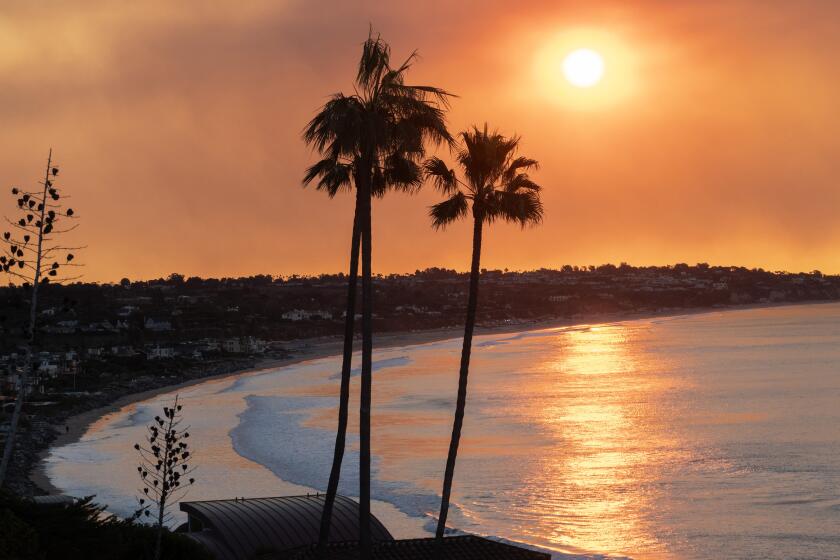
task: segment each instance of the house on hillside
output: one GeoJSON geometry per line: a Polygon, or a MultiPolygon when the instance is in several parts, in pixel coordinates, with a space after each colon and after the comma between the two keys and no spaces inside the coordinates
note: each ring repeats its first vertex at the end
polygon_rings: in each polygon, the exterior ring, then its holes
{"type": "Polygon", "coordinates": [[[129,305],[125,305],[116,312],[119,317],[127,317],[140,309],[137,306],[129,305]]]}
{"type": "Polygon", "coordinates": [[[242,346],[240,339],[236,338],[231,338],[223,341],[222,346],[222,350],[227,353],[243,353],[242,346]]]}
{"type": "Polygon", "coordinates": [[[284,313],[280,316],[284,319],[294,321],[300,321],[316,319],[331,319],[332,315],[329,311],[321,310],[310,311],[298,309],[295,309],[284,313]]]}
{"type": "Polygon", "coordinates": [[[265,353],[267,346],[267,342],[263,340],[248,336],[243,340],[244,346],[244,350],[248,353],[254,354],[261,353],[265,353]]]}
{"type": "Polygon", "coordinates": [[[147,350],[147,359],[151,360],[164,359],[173,359],[176,355],[175,349],[171,347],[161,347],[158,345],[147,350]]]}
{"type": "Polygon", "coordinates": [[[232,338],[224,340],[222,344],[222,350],[227,353],[239,354],[237,353],[257,354],[265,352],[267,348],[267,342],[263,340],[250,336],[246,337],[238,338],[232,338]]]}
{"type": "Polygon", "coordinates": [[[55,377],[58,373],[60,368],[49,353],[42,353],[39,357],[37,369],[37,373],[44,376],[55,377]]]}

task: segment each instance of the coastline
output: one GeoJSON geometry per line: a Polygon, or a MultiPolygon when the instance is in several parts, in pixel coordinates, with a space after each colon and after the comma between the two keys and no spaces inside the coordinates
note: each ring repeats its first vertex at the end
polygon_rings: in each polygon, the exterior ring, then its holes
{"type": "MultiPolygon", "coordinates": [[[[48,494],[60,494],[61,490],[52,484],[47,474],[45,460],[53,448],[75,443],[82,438],[90,426],[104,416],[118,411],[127,406],[167,393],[211,380],[249,375],[265,370],[288,366],[307,361],[339,355],[343,349],[343,339],[336,337],[322,337],[288,342],[287,350],[292,354],[286,358],[275,358],[263,359],[251,366],[124,395],[109,404],[68,417],[65,421],[66,431],[57,426],[53,426],[56,436],[48,445],[37,453],[37,457],[27,477],[36,487],[48,494]]],[[[831,303],[838,303],[832,299],[817,301],[766,303],[697,308],[593,314],[583,317],[520,322],[493,326],[477,327],[475,336],[512,333],[557,328],[581,326],[660,318],[669,318],[716,312],[831,303]]],[[[375,349],[418,345],[462,337],[462,327],[449,327],[437,329],[375,334],[375,349]]],[[[353,350],[360,350],[360,340],[355,340],[353,350]]]]}

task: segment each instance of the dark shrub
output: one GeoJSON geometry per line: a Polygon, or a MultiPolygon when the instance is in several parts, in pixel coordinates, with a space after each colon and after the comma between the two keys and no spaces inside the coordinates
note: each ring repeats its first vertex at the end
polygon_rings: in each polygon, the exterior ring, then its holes
{"type": "MultiPolygon", "coordinates": [[[[103,507],[94,504],[90,496],[72,505],[50,506],[38,506],[34,502],[18,498],[7,493],[0,493],[0,559],[31,560],[63,559],[108,560],[143,560],[150,557],[153,550],[155,535],[154,528],[106,515],[103,507]]],[[[180,534],[167,531],[163,535],[162,558],[170,560],[181,559],[212,560],[212,556],[199,544],[180,534]]]]}

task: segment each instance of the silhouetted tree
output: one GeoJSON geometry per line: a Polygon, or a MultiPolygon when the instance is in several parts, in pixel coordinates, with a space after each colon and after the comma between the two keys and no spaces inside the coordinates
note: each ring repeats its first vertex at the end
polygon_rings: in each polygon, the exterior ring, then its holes
{"type": "Polygon", "coordinates": [[[541,187],[532,181],[526,171],[536,169],[538,165],[536,160],[517,155],[519,137],[506,138],[497,132],[489,132],[486,123],[483,130],[476,128],[460,134],[462,144],[456,158],[463,172],[463,180],[439,158],[431,158],[425,162],[425,172],[447,199],[433,206],[430,211],[434,229],[440,229],[472,212],[473,222],[473,243],[469,293],[465,329],[461,356],[456,410],[444,477],[441,506],[436,535],[438,539],[443,538],[448,511],[449,502],[464,414],[471,348],[477,305],[483,225],[499,220],[518,223],[523,227],[541,222],[543,210],[539,195],[541,187]]]}
{"type": "MultiPolygon", "coordinates": [[[[19,560],[38,560],[51,559],[74,560],[147,560],[150,556],[150,550],[155,538],[155,528],[108,514],[105,506],[94,504],[92,496],[81,498],[61,507],[41,507],[32,500],[0,491],[0,558],[19,560]]],[[[182,534],[174,533],[163,533],[163,559],[178,560],[211,560],[215,557],[203,546],[182,534]]]]}
{"type": "Polygon", "coordinates": [[[196,480],[190,476],[196,468],[189,464],[192,457],[187,440],[189,436],[188,428],[182,428],[182,408],[177,394],[171,407],[163,407],[163,417],[156,416],[153,423],[147,427],[147,437],[143,444],[135,444],[134,448],[140,453],[140,463],[137,470],[143,486],[142,490],[143,496],[138,498],[139,507],[133,518],[156,516],[154,524],[157,530],[154,552],[154,559],[159,560],[161,553],[161,544],[164,527],[170,517],[169,511],[186,493],[196,480]]]}
{"type": "Polygon", "coordinates": [[[382,196],[389,187],[413,193],[422,184],[422,170],[419,162],[424,155],[426,141],[450,143],[452,139],[446,128],[444,113],[450,94],[436,87],[407,85],[404,80],[406,73],[416,58],[416,52],[395,69],[390,63],[390,47],[372,32],[364,45],[352,95],[335,94],[308,124],[303,134],[304,140],[322,155],[323,159],[309,168],[304,179],[305,185],[317,179],[317,187],[334,196],[338,191],[356,187],[356,204],[352,239],[339,410],[339,422],[333,463],[322,518],[318,549],[324,553],[330,527],[333,504],[337,490],[346,435],[356,284],[359,244],[362,252],[362,361],[360,413],[360,541],[363,559],[370,555],[370,418],[372,349],[371,200],[372,196],[382,196]]]}
{"type": "Polygon", "coordinates": [[[16,400],[0,466],[0,488],[4,483],[12,456],[16,434],[26,394],[27,383],[33,369],[33,348],[35,341],[39,289],[50,282],[58,283],[76,280],[78,276],[70,277],[61,275],[62,270],[80,266],[75,260],[74,252],[82,247],[65,247],[56,243],[56,237],[75,229],[76,225],[65,227],[58,225],[64,221],[76,219],[74,209],[63,206],[61,193],[56,184],[59,167],[52,161],[52,150],[50,150],[41,187],[34,191],[14,187],[10,190],[16,200],[17,220],[4,217],[10,229],[4,232],[0,245],[0,269],[11,277],[12,284],[20,284],[21,289],[29,292],[29,319],[26,327],[27,341],[25,348],[25,362],[20,374],[16,400]]]}

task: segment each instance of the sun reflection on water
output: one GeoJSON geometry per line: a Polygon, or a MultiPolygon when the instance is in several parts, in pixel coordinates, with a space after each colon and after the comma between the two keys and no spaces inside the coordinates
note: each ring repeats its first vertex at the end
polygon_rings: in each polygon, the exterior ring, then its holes
{"type": "Polygon", "coordinates": [[[536,524],[531,520],[521,528],[523,532],[548,541],[557,548],[571,550],[597,550],[618,553],[663,549],[646,521],[646,513],[653,505],[657,490],[651,483],[662,458],[655,449],[666,442],[656,440],[659,430],[654,426],[655,412],[650,405],[664,388],[653,378],[638,373],[651,370],[652,364],[638,362],[652,360],[633,339],[633,333],[623,325],[605,326],[562,332],[551,343],[555,349],[544,362],[536,366],[542,375],[528,376],[532,384],[522,391],[544,395],[542,409],[532,411],[534,424],[542,427],[553,442],[536,462],[525,487],[533,489],[526,510],[545,512],[536,524]]]}

